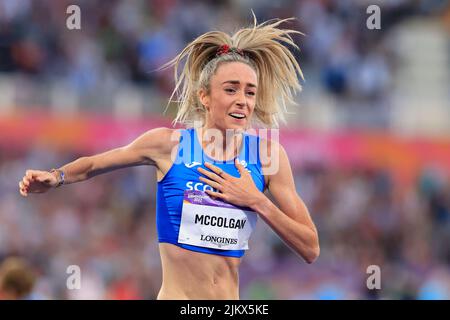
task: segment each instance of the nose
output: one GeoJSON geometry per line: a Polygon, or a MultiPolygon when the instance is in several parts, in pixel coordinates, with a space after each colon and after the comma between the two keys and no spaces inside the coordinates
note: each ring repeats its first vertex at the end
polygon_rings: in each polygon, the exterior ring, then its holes
{"type": "Polygon", "coordinates": [[[240,93],[237,97],[236,104],[241,107],[245,107],[247,104],[247,98],[245,94],[246,93],[240,93]]]}

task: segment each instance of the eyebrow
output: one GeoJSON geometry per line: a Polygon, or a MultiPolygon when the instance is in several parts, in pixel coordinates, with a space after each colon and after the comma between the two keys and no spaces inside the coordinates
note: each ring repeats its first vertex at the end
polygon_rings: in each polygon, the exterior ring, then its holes
{"type": "MultiPolygon", "coordinates": [[[[228,81],[224,81],[222,84],[228,83],[235,84],[240,84],[240,81],[238,80],[226,80],[228,81]]],[[[252,83],[247,83],[247,86],[257,88],[257,85],[256,85],[252,83]]]]}

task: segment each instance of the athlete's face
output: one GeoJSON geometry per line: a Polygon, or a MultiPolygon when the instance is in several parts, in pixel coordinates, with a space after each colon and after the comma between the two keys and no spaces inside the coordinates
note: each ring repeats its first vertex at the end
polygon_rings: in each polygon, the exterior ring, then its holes
{"type": "Polygon", "coordinates": [[[222,130],[231,129],[245,129],[248,127],[252,114],[255,107],[257,90],[257,76],[254,70],[249,66],[240,62],[228,62],[220,65],[210,80],[210,93],[205,90],[200,90],[199,95],[200,100],[207,110],[206,123],[207,127],[214,127],[222,130]]]}

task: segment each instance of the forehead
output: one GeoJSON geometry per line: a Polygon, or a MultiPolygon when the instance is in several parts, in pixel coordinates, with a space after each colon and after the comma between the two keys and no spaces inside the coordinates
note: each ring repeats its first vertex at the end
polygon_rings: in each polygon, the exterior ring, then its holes
{"type": "Polygon", "coordinates": [[[226,63],[222,63],[217,69],[213,77],[212,76],[212,81],[220,84],[225,81],[232,80],[237,80],[244,84],[248,83],[257,84],[257,77],[255,71],[251,67],[244,63],[240,62],[230,62],[226,63]]]}

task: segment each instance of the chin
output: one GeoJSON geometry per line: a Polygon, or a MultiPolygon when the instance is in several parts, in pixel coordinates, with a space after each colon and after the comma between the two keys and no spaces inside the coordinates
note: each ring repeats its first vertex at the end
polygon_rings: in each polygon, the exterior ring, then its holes
{"type": "Polygon", "coordinates": [[[233,125],[229,125],[228,124],[227,129],[232,130],[240,130],[238,131],[242,130],[245,131],[246,129],[246,127],[241,125],[231,124],[233,125]]]}
{"type": "Polygon", "coordinates": [[[245,130],[247,126],[247,121],[246,121],[242,123],[237,123],[233,121],[234,122],[231,122],[227,123],[227,128],[230,129],[238,129],[245,130]]]}

